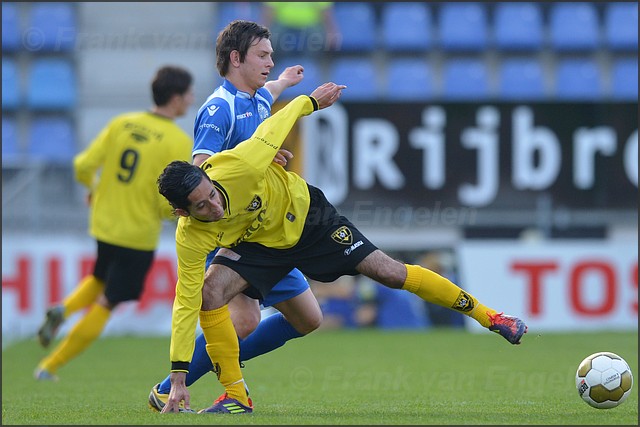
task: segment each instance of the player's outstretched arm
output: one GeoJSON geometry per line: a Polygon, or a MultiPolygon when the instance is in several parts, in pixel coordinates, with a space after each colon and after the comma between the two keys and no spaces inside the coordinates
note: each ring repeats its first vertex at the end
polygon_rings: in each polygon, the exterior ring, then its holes
{"type": "Polygon", "coordinates": [[[299,83],[304,78],[304,68],[300,65],[294,65],[296,66],[287,67],[279,76],[277,80],[266,82],[265,87],[272,94],[274,102],[275,102],[286,88],[291,87],[299,83]]]}
{"type": "Polygon", "coordinates": [[[340,98],[342,90],[347,87],[344,85],[338,85],[332,82],[327,82],[315,89],[310,95],[312,97],[318,102],[318,109],[322,109],[330,106],[336,102],[340,98]]]}

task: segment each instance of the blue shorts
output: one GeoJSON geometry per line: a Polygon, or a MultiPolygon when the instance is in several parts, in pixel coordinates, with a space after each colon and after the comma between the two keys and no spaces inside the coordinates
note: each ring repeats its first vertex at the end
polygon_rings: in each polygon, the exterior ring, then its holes
{"type": "MultiPolygon", "coordinates": [[[[307,280],[300,270],[296,269],[293,269],[271,289],[264,299],[259,299],[260,303],[265,307],[269,307],[297,296],[308,289],[310,288],[307,280]]],[[[207,270],[216,254],[217,250],[208,253],[206,264],[206,268],[207,270]]]]}

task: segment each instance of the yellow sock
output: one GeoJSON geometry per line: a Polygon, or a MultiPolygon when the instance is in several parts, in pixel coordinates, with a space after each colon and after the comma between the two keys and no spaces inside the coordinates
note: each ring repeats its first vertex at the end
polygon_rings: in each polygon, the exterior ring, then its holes
{"type": "Polygon", "coordinates": [[[216,373],[221,384],[223,385],[228,396],[239,401],[244,405],[249,406],[248,399],[244,386],[244,382],[239,362],[239,347],[238,338],[234,327],[230,317],[230,313],[227,305],[218,309],[207,311],[200,311],[200,325],[207,342],[206,349],[211,359],[216,373]]]}
{"type": "Polygon", "coordinates": [[[71,294],[64,299],[63,304],[65,310],[64,317],[66,318],[75,312],[89,306],[95,302],[97,297],[104,289],[104,283],[91,274],[83,278],[71,294]]]}
{"type": "Polygon", "coordinates": [[[67,363],[87,348],[101,333],[110,316],[111,311],[104,307],[98,304],[93,304],[85,316],[76,323],[65,338],[61,341],[53,352],[38,365],[51,373],[55,373],[60,367],[67,363]]]}
{"type": "Polygon", "coordinates": [[[411,265],[405,264],[407,271],[407,277],[402,288],[417,295],[426,301],[458,311],[468,316],[473,318],[483,326],[488,328],[491,324],[491,322],[487,312],[494,316],[496,311],[478,302],[478,300],[468,293],[444,277],[432,271],[417,265],[411,265]]]}

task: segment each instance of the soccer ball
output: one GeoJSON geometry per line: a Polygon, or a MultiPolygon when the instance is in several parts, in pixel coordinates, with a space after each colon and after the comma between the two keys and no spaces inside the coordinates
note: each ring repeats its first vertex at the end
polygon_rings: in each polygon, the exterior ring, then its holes
{"type": "Polygon", "coordinates": [[[630,395],[633,383],[633,377],[629,366],[624,359],[616,354],[609,352],[599,352],[586,357],[580,364],[576,373],[576,384],[577,390],[582,399],[591,406],[600,409],[606,409],[616,407],[625,401],[630,395]]]}

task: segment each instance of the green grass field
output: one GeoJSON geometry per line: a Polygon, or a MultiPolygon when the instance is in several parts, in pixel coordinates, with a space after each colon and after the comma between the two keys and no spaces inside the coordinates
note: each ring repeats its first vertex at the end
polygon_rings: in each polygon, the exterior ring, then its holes
{"type": "MultiPolygon", "coordinates": [[[[292,341],[281,349],[247,362],[244,371],[256,410],[250,415],[157,414],[149,410],[146,403],[150,387],[163,379],[168,370],[168,338],[103,338],[59,372],[60,382],[40,383],[33,379],[32,372],[45,351],[33,340],[13,344],[2,352],[2,424],[44,425],[63,424],[146,425],[253,424],[257,425],[352,424],[421,424],[444,425],[483,424],[638,425],[638,340],[635,333],[526,334],[521,346],[512,346],[493,333],[473,334],[458,330],[433,329],[423,332],[390,332],[371,330],[347,331],[318,331],[305,338],[292,341]],[[611,351],[625,357],[635,375],[632,395],[619,407],[607,410],[593,409],[579,398],[574,382],[575,369],[583,358],[596,351],[611,351]]],[[[190,388],[192,408],[199,409],[208,406],[223,391],[213,374],[208,374],[190,388]]]]}

